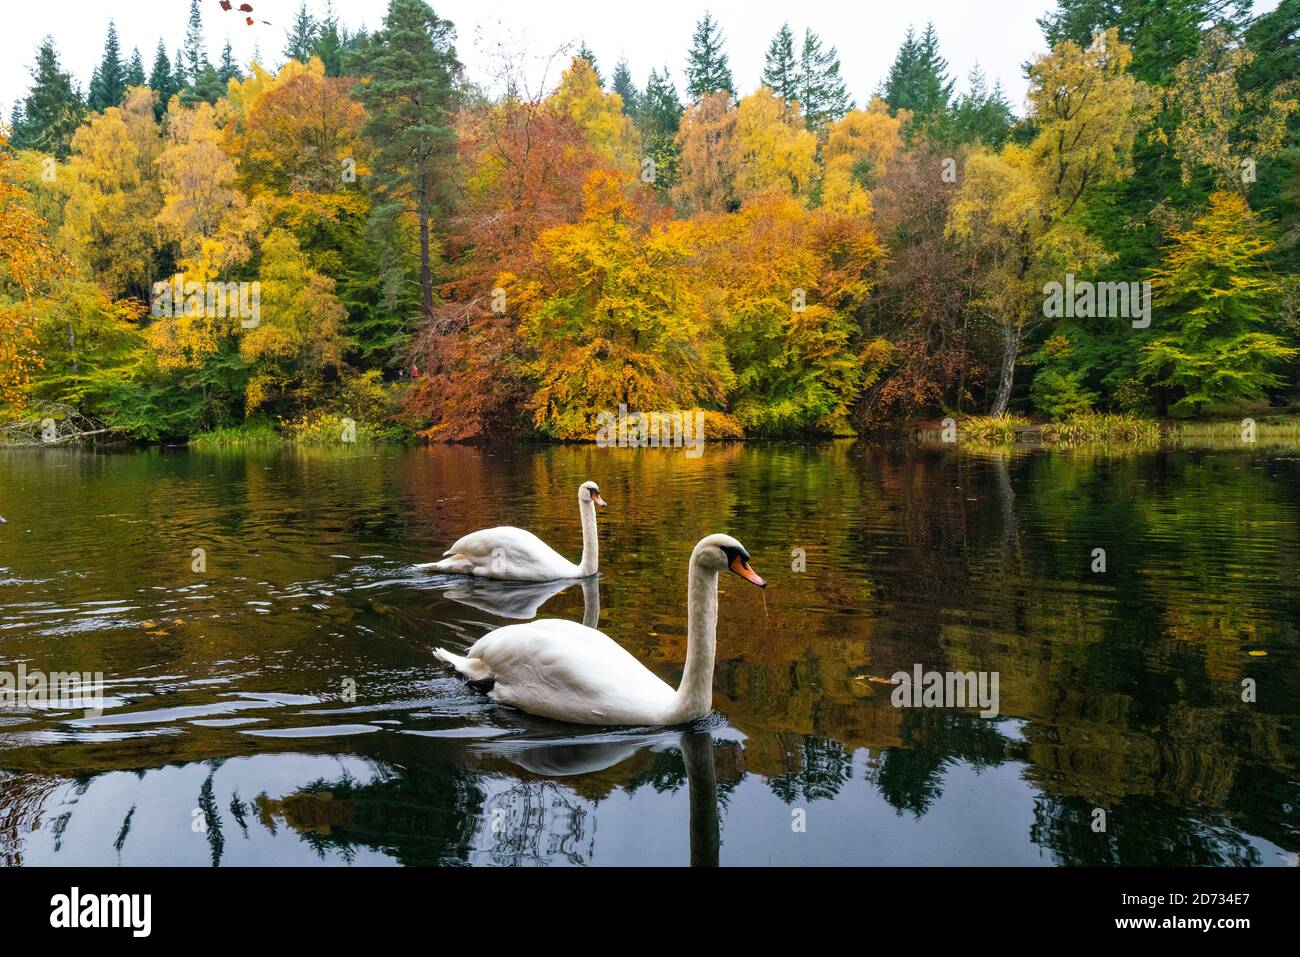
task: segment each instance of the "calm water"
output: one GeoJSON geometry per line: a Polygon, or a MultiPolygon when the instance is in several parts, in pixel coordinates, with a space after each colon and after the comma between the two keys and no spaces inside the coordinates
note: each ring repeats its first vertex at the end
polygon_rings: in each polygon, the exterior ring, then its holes
{"type": "Polygon", "coordinates": [[[975,864],[1297,864],[1300,836],[1300,456],[1279,451],[996,454],[847,442],[814,446],[712,446],[697,460],[669,450],[604,450],[587,447],[240,452],[0,452],[0,670],[103,672],[109,696],[101,717],[53,705],[0,704],[0,862],[7,864],[975,864]],[[687,729],[584,729],[536,720],[478,697],[431,658],[432,646],[465,647],[489,628],[539,614],[592,621],[674,685],[685,654],[685,564],[694,541],[717,530],[740,537],[771,584],[766,593],[723,579],[713,717],[687,729]],[[501,592],[415,571],[464,531],[505,522],[526,526],[575,559],[580,546],[575,486],[595,478],[611,506],[601,516],[602,573],[597,587],[501,592]],[[998,672],[1001,716],[982,719],[975,709],[895,709],[882,678],[918,664],[929,670],[998,672]],[[1095,548],[1106,549],[1106,572],[1090,571],[1095,548]],[[193,571],[193,549],[204,549],[206,572],[193,571]],[[1105,832],[1094,832],[1094,808],[1106,810],[1105,832]]]}

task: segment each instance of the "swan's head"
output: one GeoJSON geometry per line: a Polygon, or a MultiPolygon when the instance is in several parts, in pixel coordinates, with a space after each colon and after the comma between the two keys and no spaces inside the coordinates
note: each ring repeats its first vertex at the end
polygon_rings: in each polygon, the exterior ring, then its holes
{"type": "Polygon", "coordinates": [[[592,502],[597,506],[604,507],[606,503],[601,496],[598,486],[595,482],[588,481],[580,485],[579,494],[580,503],[592,502]]]}
{"type": "Polygon", "coordinates": [[[743,545],[737,540],[725,534],[715,534],[702,539],[694,549],[692,560],[700,566],[717,572],[728,571],[760,587],[766,587],[766,581],[755,573],[750,564],[750,555],[743,545]]]}

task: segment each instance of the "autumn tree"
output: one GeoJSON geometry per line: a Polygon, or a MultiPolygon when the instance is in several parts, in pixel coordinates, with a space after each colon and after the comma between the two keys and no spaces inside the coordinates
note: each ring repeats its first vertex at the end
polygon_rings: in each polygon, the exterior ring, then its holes
{"type": "Polygon", "coordinates": [[[1136,134],[1150,114],[1146,86],[1129,75],[1130,51],[1110,29],[1086,49],[1066,40],[1031,65],[1028,100],[1037,135],[1030,145],[1007,144],[999,154],[983,146],[972,151],[965,164],[958,197],[953,205],[950,234],[981,258],[983,277],[982,304],[1001,331],[1003,344],[992,414],[1001,416],[1007,411],[1025,328],[1041,315],[1041,289],[1046,282],[1070,269],[1081,273],[1105,260],[1104,250],[1070,216],[1089,189],[1130,174],[1130,152],[1136,134]]]}
{"type": "Polygon", "coordinates": [[[735,154],[733,165],[736,171],[733,188],[736,197],[741,201],[768,191],[775,191],[794,196],[804,197],[811,189],[818,171],[816,159],[816,137],[806,129],[797,110],[792,111],[765,86],[741,100],[738,106],[732,143],[735,154]]]}
{"type": "Polygon", "coordinates": [[[1174,134],[1175,154],[1181,162],[1184,183],[1201,167],[1209,168],[1219,189],[1230,188],[1244,192],[1254,180],[1256,165],[1279,154],[1287,140],[1289,118],[1300,112],[1300,80],[1292,79],[1276,83],[1266,90],[1242,90],[1240,78],[1253,61],[1255,54],[1220,27],[1206,33],[1196,55],[1176,66],[1169,94],[1181,118],[1174,134]]]}
{"type": "Polygon", "coordinates": [[[121,107],[109,107],[76,132],[67,171],[67,194],[61,233],[79,263],[114,297],[129,295],[147,301],[154,278],[157,253],[156,222],[163,201],[153,167],[161,152],[162,142],[154,117],[155,95],[146,87],[134,87],[121,107]]]}
{"type": "Polygon", "coordinates": [[[676,138],[679,151],[678,182],[672,192],[674,203],[687,212],[732,210],[739,201],[736,193],[737,153],[734,142],[738,115],[730,94],[714,93],[703,97],[684,112],[676,138]]]}
{"type": "Polygon", "coordinates": [[[1211,196],[1209,209],[1188,229],[1175,231],[1161,267],[1151,276],[1162,332],[1143,347],[1141,372],[1173,395],[1172,412],[1196,415],[1212,404],[1259,399],[1265,391],[1285,384],[1275,370],[1281,362],[1299,355],[1300,351],[1266,328],[1277,315],[1283,285],[1267,264],[1274,232],[1238,193],[1218,192],[1211,196]]]}
{"type": "Polygon", "coordinates": [[[596,413],[618,409],[620,403],[635,411],[675,411],[716,404],[723,398],[730,375],[721,344],[706,313],[698,309],[686,271],[691,251],[688,230],[681,223],[649,229],[636,221],[635,211],[624,196],[626,181],[611,172],[595,171],[584,186],[584,214],[580,222],[545,232],[537,242],[547,270],[540,289],[522,280],[507,290],[521,301],[523,339],[537,355],[527,366],[537,388],[529,402],[535,428],[556,438],[591,438],[596,434],[596,413]]]}
{"type": "Polygon", "coordinates": [[[240,334],[240,354],[251,370],[245,397],[246,413],[284,400],[297,407],[309,406],[320,397],[330,379],[339,375],[344,344],[342,327],[347,311],[336,299],[333,280],[313,270],[291,233],[273,228],[261,246],[259,323],[240,334]]]}
{"type": "Polygon", "coordinates": [[[889,160],[903,145],[902,130],[910,116],[905,110],[892,116],[883,100],[875,97],[866,109],[853,110],[829,127],[826,144],[823,149],[824,169],[821,190],[822,205],[829,209],[856,215],[868,214],[871,209],[870,191],[885,172],[889,160]]]}
{"type": "Polygon", "coordinates": [[[586,58],[575,55],[550,101],[551,107],[574,122],[601,157],[613,167],[631,173],[639,167],[639,138],[631,118],[625,114],[621,97],[616,93],[605,93],[598,76],[586,58]]]}
{"type": "Polygon", "coordinates": [[[46,238],[47,224],[32,210],[29,192],[13,178],[12,161],[7,142],[0,132],[0,403],[21,407],[25,400],[25,389],[33,369],[40,366],[33,303],[43,284],[54,278],[56,258],[46,238]]]}

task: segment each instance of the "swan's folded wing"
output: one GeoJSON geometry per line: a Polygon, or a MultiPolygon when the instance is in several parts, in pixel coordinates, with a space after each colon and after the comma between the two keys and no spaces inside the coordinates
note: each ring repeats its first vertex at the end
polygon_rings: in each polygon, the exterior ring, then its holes
{"type": "Polygon", "coordinates": [[[449,549],[449,554],[469,559],[474,565],[489,568],[495,563],[518,573],[536,569],[552,577],[560,577],[554,573],[566,571],[573,565],[534,534],[519,528],[505,526],[477,531],[461,538],[449,549]]]}
{"type": "Polygon", "coordinates": [[[493,696],[537,714],[573,720],[580,718],[593,723],[618,722],[649,707],[667,707],[676,693],[617,643],[600,632],[572,621],[544,619],[534,622],[497,629],[480,639],[467,654],[483,661],[497,681],[493,696]]]}

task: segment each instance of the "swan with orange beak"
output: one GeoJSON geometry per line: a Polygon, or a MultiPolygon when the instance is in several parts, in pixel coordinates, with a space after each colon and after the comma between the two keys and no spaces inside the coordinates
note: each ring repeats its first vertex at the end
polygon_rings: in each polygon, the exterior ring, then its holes
{"type": "Polygon", "coordinates": [[[688,622],[686,663],[679,688],[672,688],[604,633],[569,620],[547,619],[499,628],[483,636],[461,656],[439,648],[434,654],[494,700],[542,717],[588,725],[666,726],[689,722],[705,716],[712,710],[712,684],[715,658],[719,575],[727,571],[761,588],[767,585],[751,566],[749,553],[737,539],[717,533],[704,538],[694,547],[689,564],[687,600],[688,622]]]}

